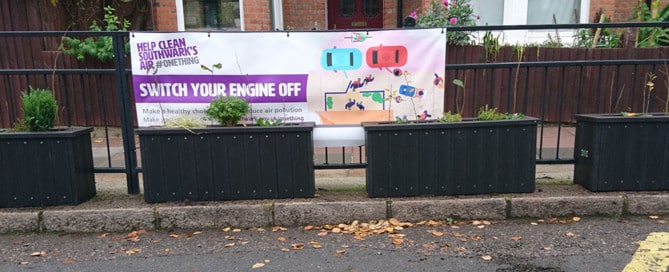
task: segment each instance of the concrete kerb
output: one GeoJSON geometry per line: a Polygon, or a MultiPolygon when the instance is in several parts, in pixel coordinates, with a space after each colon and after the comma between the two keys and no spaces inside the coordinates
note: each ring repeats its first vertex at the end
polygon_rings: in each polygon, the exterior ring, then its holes
{"type": "Polygon", "coordinates": [[[505,198],[491,198],[489,199],[463,199],[441,200],[398,201],[393,201],[391,205],[392,216],[403,221],[416,222],[426,220],[442,220],[450,217],[462,219],[480,219],[501,220],[506,219],[506,208],[507,204],[505,198]]]}
{"type": "Polygon", "coordinates": [[[542,197],[515,196],[509,197],[412,200],[380,199],[358,202],[276,202],[270,201],[259,204],[221,204],[194,206],[156,206],[151,208],[97,209],[73,210],[54,210],[50,209],[37,211],[0,212],[0,233],[49,231],[64,232],[93,232],[165,229],[183,229],[216,228],[226,226],[245,228],[250,227],[278,226],[293,227],[297,226],[348,223],[357,220],[362,222],[394,217],[407,222],[416,222],[424,220],[442,220],[448,218],[501,220],[517,218],[540,218],[570,216],[603,216],[618,217],[626,215],[662,215],[669,214],[669,195],[651,192],[645,193],[628,192],[619,194],[576,196],[542,197]]]}
{"type": "Polygon", "coordinates": [[[534,218],[555,217],[576,215],[581,216],[612,216],[617,217],[623,214],[625,203],[625,198],[622,194],[617,196],[589,196],[585,197],[575,196],[547,197],[537,198],[539,197],[523,198],[511,198],[510,203],[510,209],[509,218],[534,218]]]}
{"type": "Polygon", "coordinates": [[[39,230],[39,212],[17,212],[15,213],[0,213],[0,233],[21,232],[34,232],[39,230]]]}
{"type": "Polygon", "coordinates": [[[157,208],[156,214],[159,228],[164,229],[182,229],[205,228],[212,228],[225,226],[244,227],[257,227],[268,226],[272,224],[273,204],[269,203],[268,204],[248,205],[232,205],[228,206],[224,205],[206,206],[168,207],[157,208]]]}
{"type": "Polygon", "coordinates": [[[669,214],[669,195],[663,194],[643,194],[631,193],[626,195],[627,199],[627,210],[624,212],[634,215],[652,215],[669,214]]]}
{"type": "Polygon", "coordinates": [[[278,203],[274,205],[274,224],[278,226],[291,226],[318,225],[348,223],[357,220],[362,222],[386,218],[387,213],[385,201],[373,201],[371,202],[343,202],[317,203],[308,202],[298,203],[278,203]]]}
{"type": "Polygon", "coordinates": [[[43,211],[42,216],[41,225],[40,229],[44,231],[69,232],[100,232],[107,231],[112,232],[145,229],[154,229],[155,218],[153,209],[143,208],[145,209],[115,209],[83,210],[55,211],[43,211]]]}

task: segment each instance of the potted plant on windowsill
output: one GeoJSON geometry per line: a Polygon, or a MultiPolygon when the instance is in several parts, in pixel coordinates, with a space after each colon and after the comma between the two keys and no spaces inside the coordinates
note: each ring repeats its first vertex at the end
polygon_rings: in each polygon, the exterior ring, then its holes
{"type": "Polygon", "coordinates": [[[363,124],[366,136],[367,174],[366,182],[369,197],[387,197],[453,195],[501,193],[526,193],[535,191],[536,145],[536,129],[539,119],[518,115],[498,113],[496,109],[486,107],[480,109],[478,119],[462,119],[459,114],[447,114],[438,120],[417,122],[379,123],[369,123],[363,124]]]}
{"type": "Polygon", "coordinates": [[[669,190],[669,172],[666,167],[669,163],[669,88],[664,105],[664,113],[649,113],[651,96],[654,86],[655,75],[649,72],[645,86],[643,104],[643,113],[634,113],[624,112],[617,114],[576,114],[576,127],[574,157],[574,182],[592,191],[630,191],[653,190],[669,190]]]}
{"type": "Polygon", "coordinates": [[[245,100],[235,97],[220,97],[211,101],[205,115],[223,125],[194,128],[169,128],[159,127],[140,128],[136,130],[140,140],[145,202],[159,202],[189,200],[194,201],[207,201],[253,199],[301,198],[313,197],[315,192],[312,134],[314,123],[294,123],[271,126],[256,126],[238,125],[239,120],[248,112],[249,105],[245,100]]]}
{"type": "Polygon", "coordinates": [[[49,89],[31,89],[22,93],[23,119],[16,123],[14,128],[0,133],[0,192],[0,207],[52,206],[57,205],[76,205],[89,199],[96,195],[92,150],[90,135],[92,128],[72,127],[53,127],[57,114],[57,103],[49,89]]]}

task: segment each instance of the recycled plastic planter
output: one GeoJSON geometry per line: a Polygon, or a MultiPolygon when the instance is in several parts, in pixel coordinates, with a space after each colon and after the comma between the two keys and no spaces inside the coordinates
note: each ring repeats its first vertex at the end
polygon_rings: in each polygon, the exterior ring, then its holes
{"type": "Polygon", "coordinates": [[[140,140],[144,193],[145,201],[149,203],[186,200],[195,201],[239,200],[244,199],[306,198],[313,197],[315,192],[312,134],[314,123],[300,123],[277,126],[227,127],[210,127],[187,130],[179,128],[140,128],[135,130],[140,140]]]}
{"type": "Polygon", "coordinates": [[[71,127],[43,132],[22,132],[0,133],[0,207],[52,206],[57,205],[75,205],[90,199],[96,195],[93,160],[90,133],[92,128],[71,127]]]}
{"type": "Polygon", "coordinates": [[[366,180],[367,192],[370,197],[386,197],[452,195],[499,193],[526,193],[535,191],[536,147],[536,130],[538,119],[530,117],[516,120],[486,121],[470,120],[452,123],[379,124],[375,123],[363,124],[366,136],[367,176],[366,180]]]}
{"type": "Polygon", "coordinates": [[[584,114],[575,116],[577,121],[574,154],[575,165],[574,170],[574,182],[581,185],[591,191],[628,191],[651,190],[669,190],[669,125],[669,116],[664,114],[653,114],[649,116],[640,116],[628,117],[617,114],[584,114]]]}

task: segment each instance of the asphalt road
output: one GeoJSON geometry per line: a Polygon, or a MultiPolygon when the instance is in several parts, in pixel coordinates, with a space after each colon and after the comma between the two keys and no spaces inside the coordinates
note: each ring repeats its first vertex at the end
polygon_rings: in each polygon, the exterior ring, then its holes
{"type": "MultiPolygon", "coordinates": [[[[639,250],[639,242],[647,239],[651,233],[669,233],[669,225],[664,217],[600,218],[570,218],[531,219],[491,222],[485,221],[425,222],[421,224],[392,221],[377,227],[364,225],[362,221],[356,225],[357,233],[343,233],[352,228],[352,221],[340,226],[316,226],[293,228],[236,229],[223,227],[203,230],[170,230],[146,232],[74,234],[40,233],[0,235],[0,271],[289,271],[622,271],[633,259],[637,250],[650,254],[656,251],[643,248],[639,250]]],[[[667,271],[667,267],[662,264],[643,261],[641,271],[667,271]]],[[[667,257],[652,257],[658,260],[669,259],[669,253],[663,253],[660,246],[660,253],[667,257]]],[[[669,241],[659,241],[668,246],[669,241]]]]}

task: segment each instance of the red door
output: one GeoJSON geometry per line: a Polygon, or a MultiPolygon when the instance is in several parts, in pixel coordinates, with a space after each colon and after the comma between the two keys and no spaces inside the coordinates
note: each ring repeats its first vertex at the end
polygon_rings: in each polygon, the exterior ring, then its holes
{"type": "Polygon", "coordinates": [[[382,15],[383,7],[383,0],[328,0],[328,29],[332,30],[337,29],[360,29],[383,28],[383,19],[382,15]]]}

